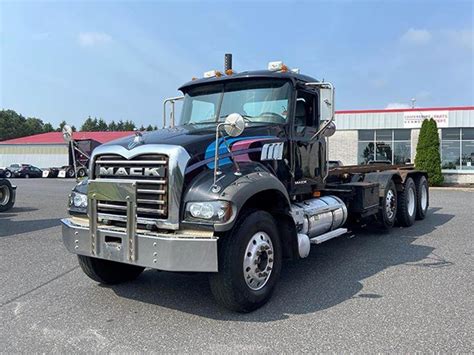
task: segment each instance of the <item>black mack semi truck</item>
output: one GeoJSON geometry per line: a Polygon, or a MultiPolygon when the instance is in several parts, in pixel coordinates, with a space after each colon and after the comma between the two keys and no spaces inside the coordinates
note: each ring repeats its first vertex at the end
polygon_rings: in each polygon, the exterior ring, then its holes
{"type": "Polygon", "coordinates": [[[405,227],[425,218],[429,203],[427,174],[408,165],[400,166],[381,164],[328,168],[327,140],[334,132],[334,89],[332,84],[303,75],[279,62],[271,62],[266,70],[236,73],[232,69],[230,56],[226,55],[226,70],[206,72],[202,79],[194,79],[180,87],[183,96],[164,100],[164,128],[154,132],[142,133],[99,146],[92,152],[89,177],[74,188],[69,198],[69,218],[63,219],[63,240],[68,250],[78,255],[80,266],[90,278],[106,285],[134,280],[146,268],[178,272],[208,272],[211,290],[218,302],[228,308],[240,312],[249,312],[268,302],[278,280],[284,259],[306,258],[310,252],[310,247],[347,234],[352,225],[375,222],[387,230],[396,223],[405,227]],[[175,124],[174,104],[182,99],[181,115],[175,124]],[[169,118],[165,110],[171,106],[169,118]]]}

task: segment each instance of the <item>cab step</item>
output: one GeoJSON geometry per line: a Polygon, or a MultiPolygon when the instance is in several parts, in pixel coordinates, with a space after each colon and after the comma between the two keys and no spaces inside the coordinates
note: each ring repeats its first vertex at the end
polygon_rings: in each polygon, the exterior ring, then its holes
{"type": "Polygon", "coordinates": [[[345,228],[339,228],[337,229],[336,229],[318,236],[310,239],[311,244],[320,244],[331,239],[335,238],[347,233],[349,229],[345,228]]]}

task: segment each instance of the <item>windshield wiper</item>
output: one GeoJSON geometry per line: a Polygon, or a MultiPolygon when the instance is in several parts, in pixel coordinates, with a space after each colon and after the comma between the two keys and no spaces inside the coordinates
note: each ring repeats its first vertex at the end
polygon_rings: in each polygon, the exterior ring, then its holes
{"type": "Polygon", "coordinates": [[[188,122],[183,125],[194,125],[209,124],[216,123],[215,119],[213,118],[214,119],[207,120],[196,122],[188,122]]]}

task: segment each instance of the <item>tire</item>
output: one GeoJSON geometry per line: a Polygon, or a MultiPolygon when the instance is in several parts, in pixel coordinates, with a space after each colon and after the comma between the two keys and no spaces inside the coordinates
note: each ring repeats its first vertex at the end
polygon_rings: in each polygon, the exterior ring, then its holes
{"type": "Polygon", "coordinates": [[[69,178],[74,178],[75,176],[75,174],[74,169],[70,168],[68,170],[67,168],[66,175],[69,178]]]}
{"type": "Polygon", "coordinates": [[[416,182],[416,220],[422,220],[426,217],[429,205],[429,189],[428,182],[425,176],[421,176],[416,182]]]}
{"type": "Polygon", "coordinates": [[[12,187],[10,182],[7,180],[0,180],[0,212],[4,212],[12,208],[14,204],[14,191],[12,187]]]}
{"type": "Polygon", "coordinates": [[[414,180],[410,176],[405,180],[404,189],[398,196],[397,216],[397,220],[402,227],[408,227],[414,224],[416,216],[417,210],[417,195],[416,188],[414,180]]]}
{"type": "Polygon", "coordinates": [[[397,192],[395,184],[393,180],[390,180],[385,189],[384,196],[380,203],[379,220],[382,228],[386,230],[392,228],[395,222],[397,214],[397,192]]]}
{"type": "Polygon", "coordinates": [[[112,285],[134,280],[142,273],[145,268],[143,267],[132,265],[106,260],[80,255],[78,255],[79,264],[84,273],[93,280],[105,285],[112,285]]]}
{"type": "Polygon", "coordinates": [[[30,177],[28,173],[24,175],[24,178],[29,179],[30,177]]]}
{"type": "Polygon", "coordinates": [[[7,178],[11,178],[12,176],[12,172],[8,170],[6,170],[5,173],[5,177],[7,178]]]}
{"type": "Polygon", "coordinates": [[[274,219],[268,212],[253,210],[243,216],[237,221],[233,230],[220,239],[219,252],[219,273],[210,273],[209,280],[211,290],[217,302],[230,310],[243,313],[250,312],[264,305],[270,298],[280,275],[282,260],[281,244],[277,227],[274,219]],[[249,267],[255,265],[255,269],[249,267]]]}
{"type": "Polygon", "coordinates": [[[85,169],[82,168],[77,171],[77,176],[81,178],[85,176],[86,174],[86,173],[85,169]]]}

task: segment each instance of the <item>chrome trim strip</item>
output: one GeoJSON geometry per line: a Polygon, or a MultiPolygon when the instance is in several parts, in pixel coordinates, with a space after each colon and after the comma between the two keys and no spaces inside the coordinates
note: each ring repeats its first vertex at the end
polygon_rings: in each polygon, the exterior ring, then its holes
{"type": "Polygon", "coordinates": [[[160,195],[161,194],[165,194],[165,190],[160,190],[142,189],[138,188],[137,191],[137,193],[146,194],[156,194],[160,195]]]}
{"type": "Polygon", "coordinates": [[[140,161],[140,160],[135,161],[111,160],[97,160],[96,163],[101,164],[117,164],[128,165],[126,164],[133,165],[139,165],[148,164],[155,165],[153,164],[162,165],[166,165],[167,163],[166,161],[160,160],[152,161],[144,160],[140,161]]]}

